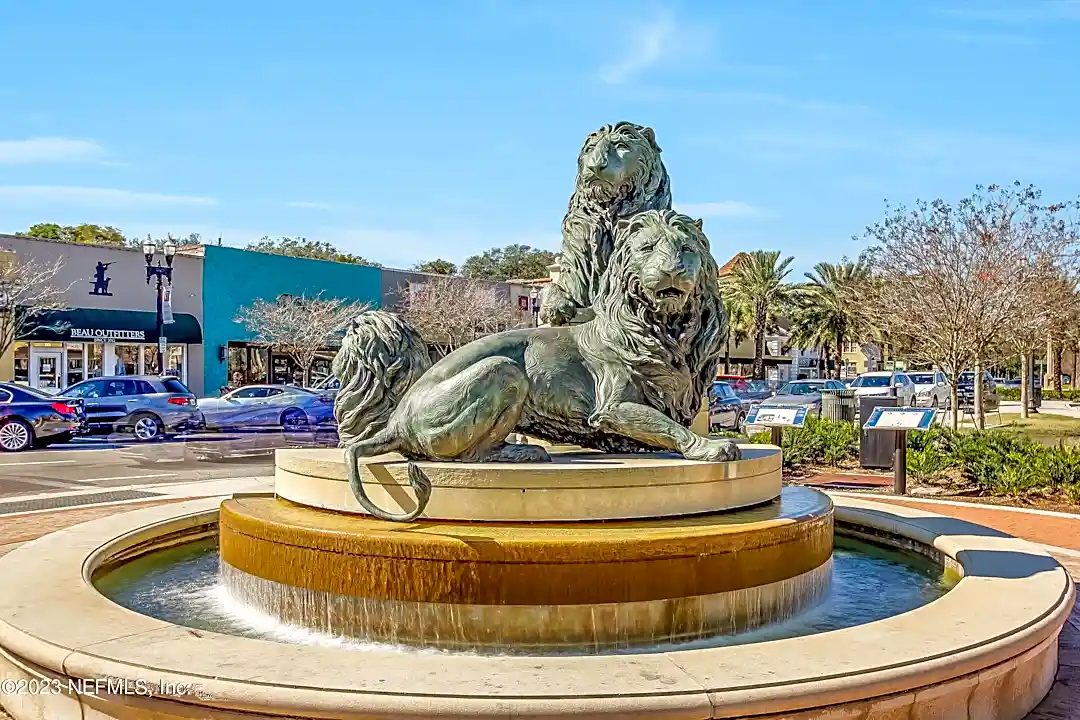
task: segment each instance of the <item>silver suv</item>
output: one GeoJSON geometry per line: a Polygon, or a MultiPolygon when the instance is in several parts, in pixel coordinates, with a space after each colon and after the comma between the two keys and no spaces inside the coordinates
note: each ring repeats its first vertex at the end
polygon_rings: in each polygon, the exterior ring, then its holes
{"type": "Polygon", "coordinates": [[[86,416],[86,424],[89,432],[97,434],[117,432],[129,432],[139,441],[157,440],[168,434],[194,431],[203,428],[203,419],[195,396],[178,378],[150,376],[118,376],[96,378],[77,383],[63,391],[62,396],[82,399],[86,416]]]}

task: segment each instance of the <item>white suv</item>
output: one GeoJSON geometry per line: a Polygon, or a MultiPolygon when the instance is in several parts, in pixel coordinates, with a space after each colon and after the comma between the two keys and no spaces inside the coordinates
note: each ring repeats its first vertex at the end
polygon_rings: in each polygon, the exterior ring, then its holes
{"type": "Polygon", "coordinates": [[[907,374],[916,386],[916,402],[917,406],[936,409],[940,408],[947,409],[950,402],[950,386],[943,372],[937,371],[915,371],[907,374]]]}
{"type": "Polygon", "coordinates": [[[916,386],[904,372],[885,371],[865,373],[856,378],[849,387],[855,391],[857,396],[891,396],[894,389],[900,405],[914,407],[916,403],[916,386]]]}

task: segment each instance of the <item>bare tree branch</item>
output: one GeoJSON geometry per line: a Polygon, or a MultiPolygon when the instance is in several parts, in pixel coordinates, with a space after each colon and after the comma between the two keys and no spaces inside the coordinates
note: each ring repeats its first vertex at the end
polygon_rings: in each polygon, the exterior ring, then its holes
{"type": "MultiPolygon", "coordinates": [[[[1045,342],[1048,326],[1061,316],[1061,288],[1075,288],[1077,249],[1076,223],[1064,217],[1073,204],[1045,205],[1035,187],[1017,185],[977,187],[975,193],[953,207],[941,200],[916,202],[914,209],[887,206],[885,220],[867,228],[866,236],[873,244],[867,255],[873,273],[864,307],[870,323],[890,337],[911,360],[938,365],[953,386],[953,409],[957,374],[974,366],[986,368],[1037,342],[1045,342]]],[[[981,375],[976,372],[977,423],[981,417],[981,375]]]]}
{"type": "Polygon", "coordinates": [[[438,276],[426,280],[422,283],[410,283],[401,293],[400,307],[403,315],[417,330],[427,342],[439,347],[446,352],[450,352],[482,336],[527,325],[527,316],[512,303],[502,287],[488,281],[456,276],[438,276]]]}
{"type": "Polygon", "coordinates": [[[12,251],[0,251],[0,355],[6,354],[15,341],[45,327],[56,327],[43,324],[40,317],[41,313],[65,308],[65,288],[57,286],[54,281],[63,264],[62,258],[49,262],[40,262],[33,259],[20,259],[12,251]]]}
{"type": "Polygon", "coordinates": [[[305,386],[310,382],[310,370],[319,350],[340,345],[340,335],[353,317],[367,308],[366,304],[335,299],[322,300],[321,293],[313,297],[283,295],[274,302],[268,302],[262,299],[256,300],[252,305],[241,307],[234,322],[243,323],[256,340],[291,356],[303,370],[305,386]]]}

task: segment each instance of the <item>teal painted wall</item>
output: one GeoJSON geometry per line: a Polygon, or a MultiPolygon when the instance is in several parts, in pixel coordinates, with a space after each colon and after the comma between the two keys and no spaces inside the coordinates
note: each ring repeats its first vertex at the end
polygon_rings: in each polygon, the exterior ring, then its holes
{"type": "Polygon", "coordinates": [[[231,341],[252,340],[251,335],[243,325],[233,321],[242,306],[249,305],[259,298],[270,301],[283,294],[314,296],[321,291],[323,297],[378,304],[381,298],[381,272],[379,268],[274,255],[217,246],[206,246],[203,267],[203,286],[204,386],[206,394],[212,396],[227,382],[227,364],[219,359],[219,348],[231,341]]]}

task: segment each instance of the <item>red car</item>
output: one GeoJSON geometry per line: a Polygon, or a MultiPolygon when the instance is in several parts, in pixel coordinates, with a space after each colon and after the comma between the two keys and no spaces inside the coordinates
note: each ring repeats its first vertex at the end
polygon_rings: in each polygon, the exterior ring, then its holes
{"type": "Polygon", "coordinates": [[[718,374],[714,380],[728,383],[737,393],[749,391],[751,388],[749,380],[746,376],[718,374]]]}

